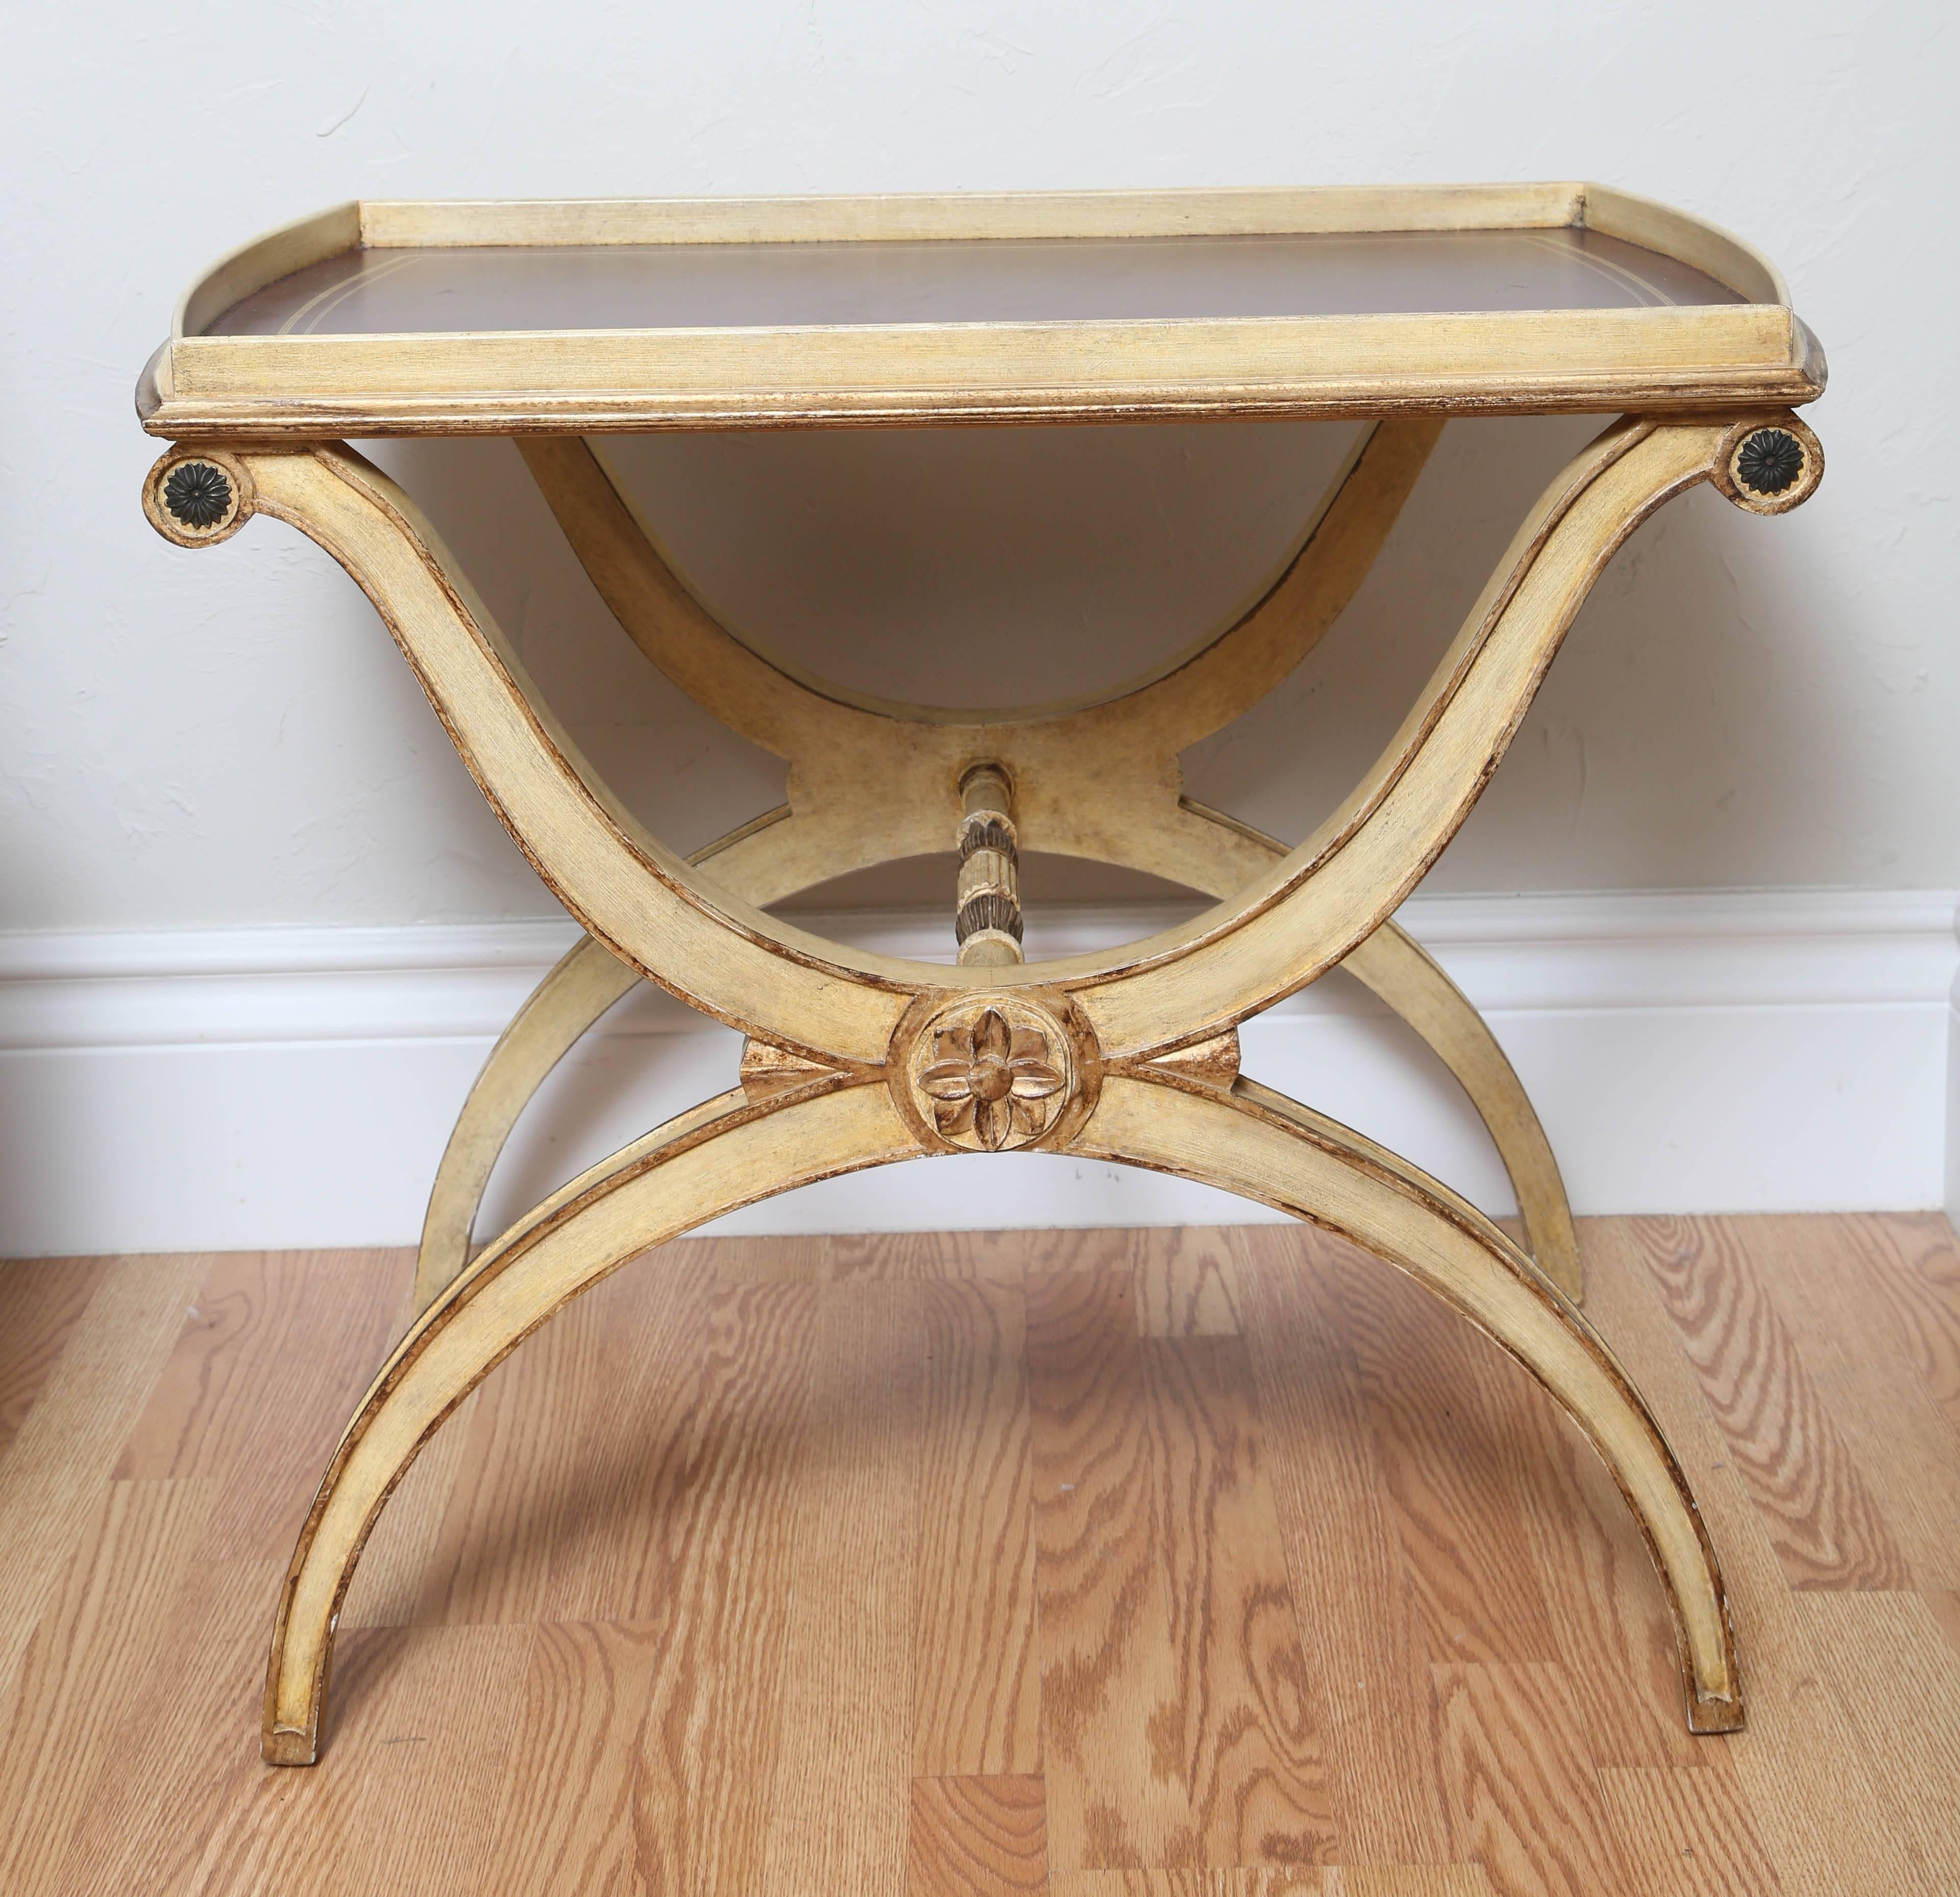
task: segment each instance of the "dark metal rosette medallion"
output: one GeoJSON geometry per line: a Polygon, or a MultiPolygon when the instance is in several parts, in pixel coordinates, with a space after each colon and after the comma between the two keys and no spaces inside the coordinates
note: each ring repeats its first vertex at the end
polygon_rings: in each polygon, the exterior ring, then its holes
{"type": "Polygon", "coordinates": [[[1764,428],[1750,435],[1742,445],[1733,467],[1736,481],[1755,495],[1770,497],[1783,494],[1799,480],[1803,473],[1805,454],[1802,444],[1788,430],[1764,428]]]}
{"type": "Polygon", "coordinates": [[[183,525],[196,530],[207,530],[222,522],[231,505],[231,485],[221,469],[205,461],[186,461],[173,468],[164,483],[163,502],[171,516],[183,525]]]}

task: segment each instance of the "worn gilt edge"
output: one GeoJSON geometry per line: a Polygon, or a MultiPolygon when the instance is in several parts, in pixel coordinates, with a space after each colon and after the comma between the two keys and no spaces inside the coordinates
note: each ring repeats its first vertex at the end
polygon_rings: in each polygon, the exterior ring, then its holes
{"type": "Polygon", "coordinates": [[[346,438],[370,439],[434,434],[604,434],[676,431],[880,428],[1251,419],[1383,419],[1405,415],[1593,415],[1625,409],[1686,421],[1711,408],[1809,403],[1824,393],[1819,377],[1800,370],[1731,378],[1717,374],[1679,380],[1587,378],[1564,389],[1541,385],[1530,399],[1442,380],[1437,389],[1374,387],[1323,390],[1286,396],[1195,390],[1187,395],[1127,393],[1088,401],[1062,391],[1014,391],[991,400],[951,392],[879,402],[816,399],[807,406],[730,408],[711,402],[540,399],[521,404],[463,397],[438,404],[316,397],[298,415],[291,406],[241,399],[165,401],[141,419],[145,432],[186,442],[247,436],[301,445],[346,438]]]}
{"type": "Polygon", "coordinates": [[[1125,1064],[1125,1071],[1134,1071],[1141,1074],[1169,1074],[1218,1092],[1231,1093],[1240,1076],[1241,1052],[1238,1031],[1235,1026],[1201,1040],[1133,1064],[1125,1064]]]}
{"type": "Polygon", "coordinates": [[[745,1098],[752,1104],[763,1103],[818,1080],[850,1078],[849,1071],[815,1061],[768,1040],[752,1035],[745,1038],[739,1067],[739,1086],[745,1098]]]}

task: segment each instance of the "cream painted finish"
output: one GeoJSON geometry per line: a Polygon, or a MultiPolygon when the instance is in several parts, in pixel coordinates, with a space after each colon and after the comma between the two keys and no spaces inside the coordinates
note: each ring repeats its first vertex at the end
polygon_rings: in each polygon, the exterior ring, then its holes
{"type": "MultiPolygon", "coordinates": [[[[930,852],[959,821],[962,785],[977,759],[999,759],[1011,772],[1017,833],[1024,847],[1146,869],[1227,899],[1284,853],[1281,845],[1182,797],[1178,753],[1240,714],[1290,673],[1338,616],[1373,559],[1437,438],[1437,424],[1389,424],[1363,434],[1328,488],[1287,565],[1256,604],[1226,630],[1102,701],[959,721],[950,714],[878,701],[796,676],[730,635],[682,586],[593,452],[578,441],[533,442],[525,454],[570,541],[622,623],[661,670],[724,724],[791,762],[791,804],[696,854],[718,881],[759,908],[885,858],[930,852]]],[[[1504,1157],[1539,1264],[1575,1301],[1583,1289],[1570,1213],[1548,1142],[1513,1071],[1488,1030],[1433,961],[1391,923],[1354,949],[1344,964],[1427,1040],[1470,1094],[1504,1157]]],[[[498,1151],[546,1072],[632,984],[620,964],[575,948],[542,985],[486,1064],[450,1141],[431,1196],[416,1281],[418,1310],[449,1282],[467,1258],[470,1227],[498,1151]]]]}
{"type": "MultiPolygon", "coordinates": [[[[1433,893],[1960,888],[1960,643],[1950,638],[1954,507],[1942,403],[1960,249],[1930,243],[1925,196],[1904,183],[1954,170],[1946,14],[1937,0],[1782,0],[1774,14],[1672,0],[1633,10],[1497,0],[1470,36],[1438,36],[1430,0],[1333,11],[1267,0],[1047,8],[1008,0],[954,32],[936,10],[746,0],[669,15],[514,5],[338,5],[256,11],[244,31],[158,36],[131,7],[30,11],[16,21],[0,86],[29,168],[5,205],[11,362],[0,610],[0,810],[9,932],[366,928],[555,916],[556,906],[482,806],[364,603],[326,557],[278,533],[248,533],[223,562],[179,559],[121,504],[151,455],[130,428],[129,387],[187,282],[240,240],[334,203],[504,196],[686,197],[1586,177],[1664,198],[1766,250],[1829,350],[1831,482],[1793,534],[1691,494],[1622,554],[1592,597],[1491,791],[1425,886],[1433,893]],[[220,189],[158,193],[160,156],[189,146],[220,189]],[[1755,133],[1791,100],[1804,133],[1765,159],[1755,133]]],[[[1532,498],[1590,425],[1580,418],[1452,424],[1371,587],[1285,690],[1188,774],[1195,795],[1293,843],[1378,749],[1532,498]]],[[[417,497],[511,634],[559,648],[524,656],[584,750],[659,836],[687,851],[762,804],[749,753],[713,737],[606,622],[504,442],[393,444],[375,457],[417,497]]],[[[864,450],[904,438],[746,436],[711,456],[684,435],[659,438],[682,471],[725,463],[702,524],[794,581],[772,509],[741,504],[749,481],[792,461],[848,520],[864,450]]],[[[1144,429],[1125,452],[1166,465],[1162,503],[1096,506],[1026,478],[1028,504],[1099,536],[1106,569],[1218,531],[1174,479],[1177,430],[1144,429]]],[[[1204,479],[1251,514],[1294,490],[1226,451],[1293,425],[1219,428],[1204,479]]],[[[1045,637],[1091,683],[1104,629],[1054,613],[1045,637]]],[[[182,1224],[123,1233],[134,1249],[196,1244],[182,1224]]],[[[836,904],[939,900],[935,879],[836,904]]],[[[931,521],[925,510],[885,524],[900,555],[931,521]]],[[[1015,551],[1032,530],[1004,504],[992,531],[1015,551]]],[[[807,662],[842,676],[842,641],[813,643],[807,662]]],[[[1029,944],[1037,954],[1045,883],[1035,877],[1029,944]]]]}
{"type": "MultiPolygon", "coordinates": [[[[228,452],[218,463],[236,486],[208,528],[175,518],[166,483],[196,450],[173,450],[151,474],[144,502],[158,530],[189,546],[223,541],[260,511],[288,518],[334,552],[374,600],[497,813],[588,931],[625,963],[751,1034],[746,1096],[708,1103],[551,1196],[438,1291],[348,1428],[296,1549],[269,1663],[264,1752],[273,1763],[313,1761],[338,1609],[377,1510],[434,1428],[513,1345],[584,1287],[641,1249],[775,1190],[960,1142],[1003,1143],[1007,1089],[1045,1103],[1014,1138],[1179,1171],[1327,1221],[1413,1272],[1524,1361],[1583,1424],[1641,1523],[1675,1605],[1692,1728],[1732,1730],[1742,1711],[1720,1574],[1681,1472],[1646,1408],[1558,1287],[1469,1208],[1416,1170],[1236,1076],[1236,1024],[1333,965],[1376,931],[1465,815],[1507,743],[1588,587],[1633,527],[1683,486],[1712,479],[1742,507],[1777,512],[1815,489],[1823,466],[1814,435],[1787,412],[1687,426],[1630,421],[1608,431],[1547,491],[1395,743],[1330,823],[1239,890],[1197,923],[1122,953],[1058,963],[947,969],[848,952],[788,929],[665,849],[616,804],[539,707],[514,652],[402,492],[343,447],[228,452]],[[1775,492],[1749,489],[1741,446],[1777,440],[1796,456],[1795,475],[1775,492]],[[1275,1128],[1302,1138],[1350,1186],[1268,1149],[1275,1128]],[[1234,1103],[1234,1119],[1182,1128],[1187,1099],[1234,1103]]],[[[1137,781],[1220,838],[1239,828],[1177,800],[1176,753],[1193,735],[1176,688],[1186,674],[1208,715],[1290,669],[1365,571],[1433,435],[1410,423],[1376,428],[1357,448],[1291,566],[1261,604],[1200,651],[1109,702],[1129,711],[1053,775],[1074,781],[1056,806],[1091,808],[1125,785],[1098,767],[1132,743],[1162,760],[1137,781]]],[[[799,760],[808,734],[866,757],[920,753],[955,797],[977,759],[959,742],[976,727],[813,692],[768,667],[703,616],[685,643],[714,657],[690,686],[711,703],[730,671],[751,681],[729,713],[799,760]]],[[[431,1214],[438,1246],[418,1273],[425,1296],[466,1243],[466,1206],[508,1122],[568,1030],[603,1006],[615,983],[574,952],[506,1042],[510,1085],[497,1070],[431,1214]]],[[[583,448],[533,457],[602,588],[623,568],[656,581],[665,571],[583,448]]],[[[1107,705],[1001,719],[1001,777],[1014,778],[1013,739],[1110,712],[1107,705]]],[[[1389,957],[1379,985],[1423,1021],[1421,960],[1389,957]]],[[[701,854],[708,866],[774,830],[800,835],[794,775],[789,810],[701,854]]],[[[676,586],[651,619],[629,602],[622,619],[659,654],[676,586]]],[[[1446,1045],[1461,998],[1432,982],[1426,998],[1446,1045]]],[[[808,883],[832,869],[836,848],[816,845],[797,874],[808,883]]],[[[1452,1063],[1476,1090],[1475,1058],[1452,1063]]]]}
{"type": "Polygon", "coordinates": [[[1823,391],[1825,361],[1773,266],[1740,240],[1669,207],[1580,183],[1536,185],[1016,196],[347,205],[304,219],[229,256],[188,293],[137,392],[145,428],[173,439],[487,432],[1252,415],[1691,409],[1714,403],[1806,403],[1823,391]],[[1491,310],[1309,317],[793,324],[354,335],[200,335],[199,321],[298,268],[355,247],[536,247],[1085,238],[1598,228],[1701,266],[1745,302],[1607,310],[1491,310]]]}
{"type": "MultiPolygon", "coordinates": [[[[1356,335],[1357,371],[1382,384],[1375,412],[1272,587],[1235,621],[1102,699],[966,713],[867,697],[779,667],[718,624],[675,576],[589,446],[574,436],[532,439],[526,457],[577,555],[641,650],[707,712],[788,762],[788,798],[685,860],[659,842],[607,787],[546,706],[513,646],[402,487],[338,441],[179,443],[151,470],[142,497],[151,524],[180,546],[221,544],[262,511],[290,522],[334,555],[376,605],[492,809],[590,937],[555,969],[493,1054],[438,1179],[417,1281],[421,1313],[350,1423],[299,1536],[268,1660],[263,1753],[273,1764],[313,1762],[340,1605],[377,1513],[435,1428],[523,1336],[635,1252],[776,1192],[908,1157],[1032,1147],[1177,1172],[1328,1225],[1407,1271],[1528,1366],[1589,1435],[1642,1527],[1673,1606],[1691,1730],[1734,1730],[1743,1708],[1720,1572],[1683,1474],[1640,1396],[1559,1284],[1470,1206],[1398,1156],[1241,1076],[1237,1026],[1360,950],[1359,973],[1440,1051],[1497,1135],[1548,1267],[1578,1291],[1570,1217],[1548,1146],[1514,1075],[1467,1002],[1389,919],[1466,817],[1508,746],[1586,594],[1627,536],[1669,498],[1704,481],[1748,512],[1780,514],[1809,498],[1824,471],[1817,438],[1761,384],[1753,403],[1721,414],[1628,415],[1576,456],[1532,510],[1402,727],[1341,807],[1293,851],[1184,796],[1179,754],[1249,709],[1296,668],[1355,594],[1437,440],[1436,410],[1495,399],[1543,406],[1556,317],[1548,329],[1476,318],[1508,396],[1471,355],[1410,368],[1382,334],[1356,335]],[[549,1196],[466,1265],[473,1211],[504,1134],[556,1057],[622,991],[631,970],[746,1033],[740,1090],[695,1107],[549,1196]],[[1020,845],[1154,871],[1223,899],[1192,922],[1112,953],[1022,964],[1017,861],[1020,845]],[[958,967],[851,950],[795,929],[762,906],[862,867],[959,842],[958,967]]],[[[364,338],[368,383],[449,394],[483,338],[364,338]]],[[[975,387],[970,345],[997,325],[899,349],[888,387],[926,369],[929,413],[958,415],[975,387]]],[[[336,411],[309,371],[274,352],[241,355],[284,426],[317,434],[336,411]]],[[[507,390],[494,423],[542,433],[593,372],[590,352],[543,351],[528,373],[555,372],[541,408],[507,390]]],[[[781,389],[728,356],[712,419],[740,427],[781,389]]],[[[1646,332],[1669,383],[1662,411],[1702,383],[1697,346],[1663,325],[1646,332]]],[[[1141,346],[1125,357],[1145,405],[1183,397],[1141,346]]],[[[1061,352],[1051,387],[1100,401],[1106,386],[1061,352]]],[[[185,378],[186,339],[162,376],[166,402],[185,378]]],[[[640,375],[628,352],[605,358],[619,387],[640,375]]],[[[797,343],[820,359],[844,327],[797,343]]],[[[1208,347],[1202,325],[1181,326],[1198,359],[1208,347]]]]}

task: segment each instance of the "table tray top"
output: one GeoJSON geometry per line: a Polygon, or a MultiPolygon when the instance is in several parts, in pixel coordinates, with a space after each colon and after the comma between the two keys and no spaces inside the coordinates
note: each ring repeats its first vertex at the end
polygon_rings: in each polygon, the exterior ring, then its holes
{"type": "Polygon", "coordinates": [[[256,434],[302,436],[1398,412],[1686,409],[1809,401],[1823,388],[1823,358],[1773,267],[1742,243],[1678,212],[1596,185],[810,199],[348,204],[275,232],[233,253],[194,285],[137,391],[145,427],[177,438],[256,434]]]}

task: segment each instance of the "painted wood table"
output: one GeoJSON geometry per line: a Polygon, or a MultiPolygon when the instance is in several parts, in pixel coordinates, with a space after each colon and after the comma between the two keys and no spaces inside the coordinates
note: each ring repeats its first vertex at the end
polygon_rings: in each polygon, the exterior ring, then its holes
{"type": "Polygon", "coordinates": [[[142,425],[172,443],[143,487],[148,519],[180,546],[214,546],[262,514],[298,527],[347,568],[385,619],[486,799],[585,934],[511,1022],[464,1106],[434,1182],[418,1267],[416,1319],[347,1426],[304,1524],[277,1611],[263,1708],[266,1759],[313,1762],[339,1604],[376,1517],[420,1447],[491,1367],[583,1289],[637,1254],[721,1213],[811,1181],[903,1159],[1037,1148],[1155,1168],[1220,1186],[1335,1230],[1417,1278],[1523,1363],[1588,1434],[1642,1525],[1675,1616],[1691,1728],[1715,1733],[1742,1724],[1742,1690],[1717,1561],[1684,1474],[1637,1389],[1584,1315],[1573,1221],[1545,1133],[1500,1046],[1464,997],[1392,917],[1463,820],[1505,751],[1590,585],[1638,524],[1701,481],[1758,514],[1796,507],[1821,478],[1818,443],[1791,410],[1822,392],[1824,361],[1772,266],[1717,229],[1617,190],[1567,186],[810,199],[348,204],[247,245],[193,286],[138,390],[142,425]],[[715,622],[667,566],[609,473],[602,438],[611,431],[1230,418],[1348,417],[1367,424],[1271,588],[1230,628],[1099,699],[978,713],[877,700],[779,667],[715,622]],[[1182,794],[1179,753],[1246,711],[1300,664],[1355,593],[1450,415],[1620,413],[1545,491],[1392,741],[1338,810],[1293,850],[1182,794]],[[727,725],[787,762],[785,800],[685,860],[639,825],[580,755],[415,503],[345,439],[478,432],[512,436],[597,589],[653,664],[727,725]],[[1239,1073],[1239,1025],[1338,966],[1350,969],[1440,1054],[1488,1125],[1522,1208],[1522,1243],[1405,1160],[1239,1073]],[[616,999],[650,979],[746,1036],[737,1086],[650,1132],[544,1200],[473,1255],[475,1211],[504,1137],[546,1072],[616,999]],[[1016,868],[1022,848],[1135,867],[1218,899],[1189,924],[1109,953],[1026,963],[1016,868]],[[797,892],[866,865],[956,848],[949,966],[891,960],[816,937],[766,912],[797,892]]]}

